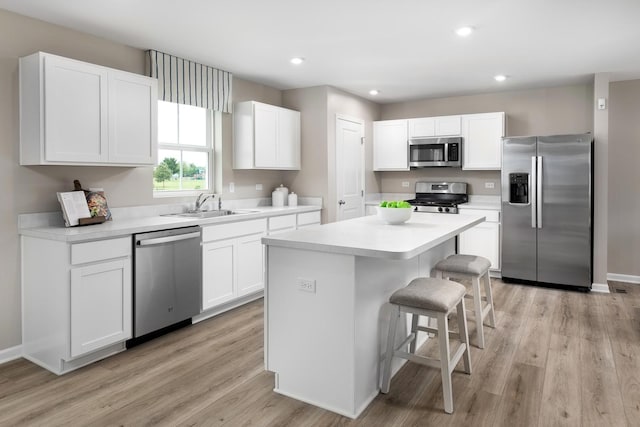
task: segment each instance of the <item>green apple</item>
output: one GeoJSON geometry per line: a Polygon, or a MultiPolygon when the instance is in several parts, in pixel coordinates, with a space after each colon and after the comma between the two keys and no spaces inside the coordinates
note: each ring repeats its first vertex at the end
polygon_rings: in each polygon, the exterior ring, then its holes
{"type": "Polygon", "coordinates": [[[387,201],[382,201],[379,206],[382,207],[387,207],[388,203],[387,201]]]}

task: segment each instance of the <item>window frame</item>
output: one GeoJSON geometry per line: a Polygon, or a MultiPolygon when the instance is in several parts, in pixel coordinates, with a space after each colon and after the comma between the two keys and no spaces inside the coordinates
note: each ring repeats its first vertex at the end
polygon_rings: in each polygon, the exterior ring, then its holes
{"type": "MultiPolygon", "coordinates": [[[[208,153],[207,178],[207,189],[196,189],[174,190],[164,191],[155,189],[152,175],[152,186],[153,198],[180,197],[185,197],[194,196],[203,193],[213,193],[215,188],[214,171],[216,151],[216,126],[215,111],[206,108],[206,146],[198,145],[180,144],[179,140],[180,130],[180,124],[179,117],[181,104],[177,104],[177,126],[178,143],[162,143],[158,140],[156,150],[158,158],[158,162],[154,167],[154,171],[160,162],[160,150],[173,150],[183,152],[203,152],[208,153]]],[[[183,162],[181,158],[179,162],[181,170],[180,172],[182,180],[182,170],[183,162]]],[[[160,102],[169,102],[167,101],[157,100],[160,102]]]]}

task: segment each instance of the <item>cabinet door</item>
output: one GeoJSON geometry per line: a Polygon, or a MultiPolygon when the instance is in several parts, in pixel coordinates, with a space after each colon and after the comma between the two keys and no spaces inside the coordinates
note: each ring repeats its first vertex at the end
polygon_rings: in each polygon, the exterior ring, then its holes
{"type": "Polygon", "coordinates": [[[419,118],[415,119],[408,119],[408,134],[409,138],[420,137],[431,137],[435,136],[435,118],[419,118]]]}
{"type": "Polygon", "coordinates": [[[235,260],[234,253],[234,245],[233,240],[225,240],[220,242],[207,243],[203,245],[203,272],[202,309],[204,310],[232,300],[235,296],[234,287],[235,278],[234,273],[235,260]]]}
{"type": "Polygon", "coordinates": [[[129,73],[120,73],[110,70],[109,75],[109,162],[126,164],[151,165],[155,164],[157,121],[157,81],[146,77],[133,75],[129,73]]]}
{"type": "Polygon", "coordinates": [[[237,295],[238,297],[258,291],[264,288],[264,259],[263,246],[261,240],[264,234],[258,234],[247,236],[237,239],[236,244],[236,249],[237,263],[236,267],[237,273],[237,295]]]}
{"type": "Polygon", "coordinates": [[[485,257],[491,261],[491,269],[500,270],[500,259],[499,250],[500,246],[499,223],[484,222],[460,234],[459,239],[459,252],[462,254],[467,254],[481,256],[485,257]]]}
{"type": "Polygon", "coordinates": [[[55,162],[78,162],[101,163],[108,161],[107,94],[107,71],[102,67],[54,56],[44,56],[44,156],[46,161],[55,162]]]}
{"type": "Polygon", "coordinates": [[[132,325],[132,283],[130,258],[126,258],[72,269],[70,290],[71,304],[71,344],[70,349],[72,357],[76,357],[112,344],[123,341],[131,337],[132,325]]]}
{"type": "Polygon", "coordinates": [[[374,153],[374,170],[409,170],[408,161],[407,120],[390,120],[374,122],[373,130],[374,136],[373,145],[374,153]]]}
{"type": "Polygon", "coordinates": [[[277,163],[279,168],[294,169],[300,169],[300,112],[284,109],[279,109],[278,114],[278,130],[277,153],[277,163]]]}
{"type": "Polygon", "coordinates": [[[475,114],[462,116],[463,154],[463,169],[472,170],[497,170],[501,169],[502,163],[501,145],[504,134],[505,117],[504,113],[487,113],[485,114],[475,114]]]}
{"type": "Polygon", "coordinates": [[[278,168],[277,152],[278,148],[278,108],[273,106],[257,103],[254,104],[254,142],[255,146],[254,153],[255,156],[254,161],[257,168],[278,168]]]}
{"type": "Polygon", "coordinates": [[[441,117],[435,117],[435,136],[456,136],[461,134],[461,120],[460,116],[445,116],[441,117]]]}

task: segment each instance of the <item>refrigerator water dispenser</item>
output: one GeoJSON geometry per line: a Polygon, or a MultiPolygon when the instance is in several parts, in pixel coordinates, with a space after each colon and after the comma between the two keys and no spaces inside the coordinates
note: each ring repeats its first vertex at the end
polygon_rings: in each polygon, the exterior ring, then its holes
{"type": "Polygon", "coordinates": [[[509,196],[509,202],[512,204],[529,204],[529,173],[509,173],[509,183],[510,187],[509,196]]]}

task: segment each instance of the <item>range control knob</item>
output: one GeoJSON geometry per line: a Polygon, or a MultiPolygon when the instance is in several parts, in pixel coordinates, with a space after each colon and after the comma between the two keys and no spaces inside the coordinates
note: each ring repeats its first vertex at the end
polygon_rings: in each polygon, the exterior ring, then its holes
{"type": "Polygon", "coordinates": [[[438,212],[443,212],[443,208],[442,207],[438,207],[438,212]]]}
{"type": "Polygon", "coordinates": [[[449,213],[450,212],[450,208],[446,207],[448,208],[445,208],[445,212],[449,213]]]}

